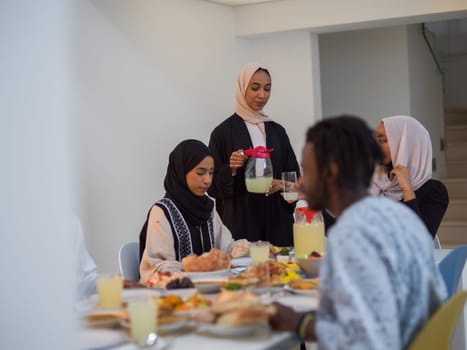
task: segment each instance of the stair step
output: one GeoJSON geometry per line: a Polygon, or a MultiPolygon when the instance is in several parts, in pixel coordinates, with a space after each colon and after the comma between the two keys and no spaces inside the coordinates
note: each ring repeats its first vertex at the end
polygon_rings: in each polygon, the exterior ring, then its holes
{"type": "Polygon", "coordinates": [[[449,205],[445,214],[443,220],[463,220],[467,215],[467,199],[451,199],[449,203],[449,205]]]}
{"type": "Polygon", "coordinates": [[[449,143],[455,141],[466,141],[467,139],[467,124],[461,124],[457,125],[447,125],[445,128],[445,139],[446,143],[449,143]]]}
{"type": "MultiPolygon", "coordinates": [[[[447,178],[440,180],[443,182],[447,189],[449,194],[450,199],[463,198],[467,198],[467,177],[455,177],[451,178],[447,178]]],[[[466,172],[467,174],[467,162],[465,165],[466,172]]]]}
{"type": "Polygon", "coordinates": [[[446,164],[446,168],[447,174],[450,178],[453,177],[457,178],[458,177],[467,177],[467,161],[459,160],[455,161],[447,161],[446,164]]]}
{"type": "Polygon", "coordinates": [[[446,158],[448,161],[455,160],[466,160],[467,162],[467,141],[456,141],[454,142],[450,142],[446,144],[446,158]]]}
{"type": "Polygon", "coordinates": [[[445,125],[464,124],[467,122],[467,110],[461,109],[449,109],[445,111],[445,125]]]}
{"type": "Polygon", "coordinates": [[[451,248],[458,245],[463,244],[467,244],[467,220],[455,220],[457,221],[449,220],[443,220],[438,230],[438,236],[441,242],[442,248],[451,248]]]}

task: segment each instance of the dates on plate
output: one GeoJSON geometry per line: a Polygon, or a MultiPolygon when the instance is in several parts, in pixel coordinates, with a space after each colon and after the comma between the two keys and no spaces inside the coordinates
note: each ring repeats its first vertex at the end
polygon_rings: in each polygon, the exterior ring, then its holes
{"type": "Polygon", "coordinates": [[[190,288],[194,288],[194,285],[190,278],[186,277],[180,277],[182,278],[178,278],[174,279],[167,283],[166,288],[167,289],[177,289],[190,288]]]}

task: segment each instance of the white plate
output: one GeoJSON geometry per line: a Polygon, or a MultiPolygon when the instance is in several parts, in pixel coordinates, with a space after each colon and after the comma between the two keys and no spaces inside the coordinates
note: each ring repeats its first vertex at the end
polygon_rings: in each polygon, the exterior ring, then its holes
{"type": "Polygon", "coordinates": [[[285,295],[287,296],[282,296],[274,298],[274,300],[284,305],[288,306],[292,308],[298,312],[306,312],[313,311],[317,309],[319,305],[319,300],[318,296],[314,297],[307,296],[303,295],[285,295]]]}
{"type": "Polygon", "coordinates": [[[198,329],[199,332],[221,337],[230,337],[247,336],[252,335],[259,331],[269,331],[269,327],[268,324],[257,324],[247,325],[231,326],[227,326],[212,324],[201,324],[198,329]]]}
{"type": "Polygon", "coordinates": [[[105,329],[93,329],[85,328],[80,330],[79,331],[80,349],[95,350],[102,349],[116,346],[120,344],[123,344],[129,341],[128,336],[124,333],[120,331],[109,330],[105,329]]]}
{"type": "Polygon", "coordinates": [[[297,289],[293,288],[288,285],[286,285],[285,284],[284,289],[294,294],[312,296],[319,297],[319,294],[318,289],[297,289]]]}
{"type": "Polygon", "coordinates": [[[252,261],[251,257],[240,257],[238,258],[233,258],[231,261],[231,265],[235,267],[247,267],[252,265],[252,261]]]}
{"type": "Polygon", "coordinates": [[[221,288],[220,288],[219,284],[212,281],[207,281],[205,282],[195,283],[195,286],[198,291],[203,294],[217,293],[220,292],[221,288]]]}
{"type": "MultiPolygon", "coordinates": [[[[161,290],[159,289],[143,288],[138,288],[136,289],[123,289],[122,292],[122,301],[125,302],[133,298],[144,297],[152,297],[156,298],[161,296],[161,290]]],[[[99,300],[99,298],[98,294],[93,294],[95,295],[90,296],[88,300],[88,301],[92,303],[97,304],[99,300]]]]}
{"type": "Polygon", "coordinates": [[[169,289],[165,291],[164,296],[171,295],[176,295],[180,297],[185,301],[190,297],[197,292],[197,289],[195,288],[186,288],[182,289],[169,289]]]}
{"type": "MultiPolygon", "coordinates": [[[[180,320],[175,322],[163,324],[158,324],[157,327],[157,331],[162,333],[166,333],[175,332],[180,330],[188,326],[194,324],[187,319],[182,319],[180,320]]],[[[130,329],[130,321],[127,319],[120,319],[119,322],[120,326],[126,329],[130,329]]]]}
{"type": "Polygon", "coordinates": [[[164,333],[175,332],[185,328],[185,327],[194,324],[187,319],[184,319],[179,321],[165,324],[158,324],[157,328],[160,332],[164,333]]]}
{"type": "Polygon", "coordinates": [[[193,282],[197,281],[206,280],[210,281],[217,280],[221,278],[227,279],[231,274],[230,269],[224,269],[222,270],[213,271],[207,272],[184,272],[185,275],[190,278],[193,282]]]}

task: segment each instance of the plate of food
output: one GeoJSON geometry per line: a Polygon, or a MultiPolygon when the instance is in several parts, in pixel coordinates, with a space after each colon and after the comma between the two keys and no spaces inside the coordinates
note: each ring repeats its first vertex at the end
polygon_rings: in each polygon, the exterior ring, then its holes
{"type": "Polygon", "coordinates": [[[194,254],[186,256],[182,259],[182,268],[185,275],[191,278],[191,274],[195,273],[195,276],[200,276],[199,273],[213,273],[218,276],[221,270],[225,273],[225,271],[230,272],[230,266],[232,258],[231,256],[216,248],[212,248],[209,252],[204,253],[198,256],[199,255],[194,254]]]}
{"type": "Polygon", "coordinates": [[[223,337],[232,337],[252,335],[261,330],[269,330],[268,319],[275,311],[274,305],[263,305],[257,296],[249,292],[229,291],[224,291],[218,294],[211,307],[193,314],[193,320],[198,323],[198,331],[206,334],[223,337]]]}
{"type": "Polygon", "coordinates": [[[227,280],[228,278],[231,274],[230,269],[223,269],[221,270],[210,271],[204,272],[184,272],[184,274],[192,280],[195,284],[200,281],[220,281],[227,280]]]}
{"type": "Polygon", "coordinates": [[[170,319],[159,318],[158,320],[158,324],[157,328],[158,332],[165,333],[170,333],[179,331],[187,327],[193,325],[187,317],[182,317],[176,316],[170,319]]]}
{"type": "MultiPolygon", "coordinates": [[[[191,324],[187,317],[173,316],[169,317],[158,317],[157,322],[157,332],[164,333],[171,333],[176,332],[183,329],[187,327],[191,324]]],[[[120,319],[119,322],[120,326],[126,329],[130,329],[130,319],[120,319]]]]}
{"type": "Polygon", "coordinates": [[[82,320],[84,321],[84,325],[88,327],[114,327],[118,325],[120,320],[128,317],[127,312],[123,309],[96,309],[82,315],[82,320]]]}
{"type": "Polygon", "coordinates": [[[291,293],[303,295],[314,296],[318,297],[319,295],[318,291],[319,283],[319,278],[315,278],[311,279],[291,279],[288,283],[284,288],[291,293]]]}
{"type": "MultiPolygon", "coordinates": [[[[146,297],[151,298],[156,298],[160,297],[163,291],[161,289],[143,288],[137,288],[133,289],[122,289],[122,308],[125,308],[128,300],[135,298],[146,297]]],[[[88,306],[99,308],[99,294],[94,294],[84,301],[84,304],[88,304],[88,306]]],[[[101,309],[104,310],[106,309],[101,309]]]]}
{"type": "Polygon", "coordinates": [[[225,280],[221,281],[222,282],[216,281],[200,280],[202,281],[196,281],[195,284],[196,289],[201,293],[206,294],[217,293],[220,291],[222,286],[226,283],[225,280]]]}

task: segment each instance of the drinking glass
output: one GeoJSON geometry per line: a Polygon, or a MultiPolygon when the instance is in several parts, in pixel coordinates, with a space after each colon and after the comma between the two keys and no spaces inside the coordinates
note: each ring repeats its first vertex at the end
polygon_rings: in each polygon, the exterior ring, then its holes
{"type": "Polygon", "coordinates": [[[263,262],[269,259],[269,254],[270,246],[269,242],[263,241],[258,241],[256,242],[251,242],[250,245],[250,255],[252,259],[252,263],[255,264],[263,262]]]}
{"type": "Polygon", "coordinates": [[[255,283],[260,299],[266,300],[270,300],[270,277],[269,266],[268,262],[270,251],[270,243],[265,241],[259,241],[255,242],[250,242],[250,255],[252,259],[252,264],[247,272],[249,276],[256,279],[256,283],[255,283]]]}
{"type": "Polygon", "coordinates": [[[289,202],[297,201],[298,199],[298,192],[297,175],[295,171],[290,171],[286,172],[282,172],[281,176],[282,180],[283,190],[283,196],[286,201],[291,201],[289,202]]]}
{"type": "Polygon", "coordinates": [[[137,343],[146,338],[148,334],[152,332],[157,333],[157,322],[158,306],[157,299],[150,297],[131,298],[128,302],[128,311],[130,322],[130,328],[132,340],[137,343]]]}
{"type": "Polygon", "coordinates": [[[123,281],[120,275],[104,274],[99,274],[97,278],[96,285],[99,297],[99,306],[103,308],[122,308],[122,295],[123,281]]]}

